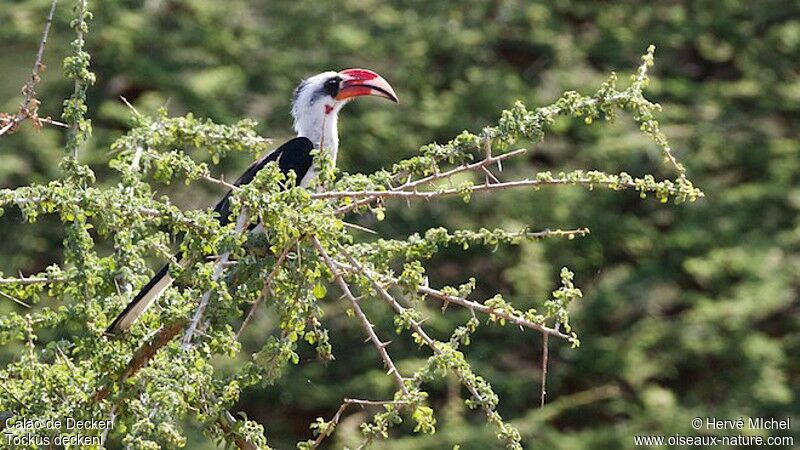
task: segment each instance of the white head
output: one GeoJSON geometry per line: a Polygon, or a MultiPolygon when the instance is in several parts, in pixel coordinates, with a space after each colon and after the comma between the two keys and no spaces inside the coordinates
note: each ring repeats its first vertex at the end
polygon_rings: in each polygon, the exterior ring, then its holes
{"type": "Polygon", "coordinates": [[[338,147],[338,139],[337,122],[338,114],[342,107],[355,97],[369,95],[382,97],[397,102],[397,98],[391,86],[377,73],[363,69],[347,69],[340,72],[327,71],[303,80],[295,90],[292,111],[294,119],[294,127],[299,137],[305,137],[312,141],[316,148],[326,148],[330,150],[332,158],[335,164],[338,147]]]}

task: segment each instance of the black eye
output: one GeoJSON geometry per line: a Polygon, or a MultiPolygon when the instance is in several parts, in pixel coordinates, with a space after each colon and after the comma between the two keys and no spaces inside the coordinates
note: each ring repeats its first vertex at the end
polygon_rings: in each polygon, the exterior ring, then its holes
{"type": "Polygon", "coordinates": [[[341,78],[337,76],[332,78],[331,78],[326,81],[323,86],[323,91],[330,96],[335,98],[338,94],[340,87],[341,78]]]}

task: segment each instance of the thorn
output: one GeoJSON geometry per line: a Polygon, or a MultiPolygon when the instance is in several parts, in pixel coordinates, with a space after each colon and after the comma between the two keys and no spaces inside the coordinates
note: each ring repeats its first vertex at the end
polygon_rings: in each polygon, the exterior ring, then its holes
{"type": "Polygon", "coordinates": [[[379,234],[375,231],[366,227],[352,223],[344,221],[342,221],[343,225],[346,227],[348,227],[361,231],[375,235],[379,234]]]}
{"type": "Polygon", "coordinates": [[[0,291],[0,295],[1,295],[27,308],[31,308],[31,306],[23,301],[4,292],[0,291]]]}

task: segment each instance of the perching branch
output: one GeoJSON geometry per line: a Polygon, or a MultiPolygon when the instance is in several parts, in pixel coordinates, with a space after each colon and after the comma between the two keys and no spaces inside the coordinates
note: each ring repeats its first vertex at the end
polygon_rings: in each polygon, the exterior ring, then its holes
{"type": "MultiPolygon", "coordinates": [[[[495,164],[500,165],[502,161],[526,153],[528,149],[518,149],[498,156],[492,156],[489,154],[486,158],[474,163],[461,165],[445,172],[437,173],[415,180],[410,180],[400,185],[389,190],[389,192],[402,192],[410,190],[415,191],[420,187],[433,183],[440,180],[447,179],[459,173],[468,171],[485,170],[490,166],[495,164]]],[[[336,214],[342,214],[372,203],[383,197],[382,195],[383,191],[376,192],[371,195],[365,192],[358,196],[348,196],[343,193],[327,192],[312,194],[312,198],[332,198],[351,197],[357,199],[357,201],[341,207],[336,210],[336,214]]]]}
{"type": "MultiPolygon", "coordinates": [[[[341,198],[358,199],[362,201],[359,205],[364,205],[382,199],[421,199],[428,200],[445,197],[463,195],[472,193],[528,187],[533,188],[561,185],[579,185],[591,187],[598,186],[618,190],[643,188],[643,192],[657,192],[662,188],[667,195],[681,195],[680,191],[671,184],[662,186],[655,184],[648,185],[645,180],[633,180],[623,175],[617,176],[598,173],[598,177],[581,176],[577,177],[570,177],[566,175],[547,179],[528,179],[497,183],[472,185],[428,191],[394,189],[385,191],[331,191],[311,194],[311,198],[322,199],[341,198]]],[[[356,202],[336,210],[343,212],[353,209],[356,202]]]]}

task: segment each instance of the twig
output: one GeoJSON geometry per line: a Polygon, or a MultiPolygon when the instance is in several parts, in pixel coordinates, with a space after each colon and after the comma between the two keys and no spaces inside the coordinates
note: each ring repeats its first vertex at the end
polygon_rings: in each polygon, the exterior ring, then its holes
{"type": "MultiPolygon", "coordinates": [[[[374,273],[368,270],[342,248],[342,252],[348,260],[358,272],[366,277],[376,291],[398,314],[402,314],[406,309],[372,276],[374,273]]],[[[443,351],[429,335],[424,330],[421,325],[421,322],[411,321],[410,325],[414,331],[432,351],[435,355],[442,355],[443,351]]],[[[484,403],[483,398],[475,385],[468,380],[458,369],[452,368],[454,373],[471,394],[482,406],[487,415],[492,411],[484,403]]]]}
{"type": "Polygon", "coordinates": [[[202,175],[202,179],[225,187],[232,191],[240,190],[239,186],[227,182],[222,178],[216,178],[209,175],[202,175]]]}
{"type": "Polygon", "coordinates": [[[385,365],[388,369],[388,374],[393,376],[401,392],[407,396],[409,393],[402,377],[390,357],[386,349],[389,342],[382,342],[376,334],[372,325],[360,307],[358,301],[352,293],[337,266],[322,246],[316,236],[312,236],[311,238],[314,245],[331,272],[340,288],[350,303],[367,334],[369,339],[373,344],[379,353],[385,365]]]}
{"type": "Polygon", "coordinates": [[[450,295],[438,290],[424,286],[420,286],[417,290],[421,293],[445,302],[453,303],[471,310],[476,310],[486,314],[491,314],[503,318],[509,322],[519,326],[535,330],[550,335],[559,337],[565,339],[569,339],[570,337],[553,328],[548,327],[528,320],[515,314],[511,314],[488,307],[483,304],[462,297],[450,295]]]}
{"type": "MultiPolygon", "coordinates": [[[[76,7],[77,23],[74,27],[76,31],[76,51],[80,54],[85,43],[84,38],[85,17],[88,6],[88,0],[80,0],[76,7]]],[[[76,76],[74,83],[74,92],[72,96],[72,100],[77,100],[81,91],[83,81],[80,76],[76,76]]],[[[71,136],[78,138],[80,126],[80,118],[71,118],[71,136]]],[[[77,161],[79,148],[79,141],[73,145],[72,157],[77,161]]]]}
{"type": "Polygon", "coordinates": [[[4,292],[0,291],[0,295],[11,300],[12,301],[22,306],[27,308],[31,308],[31,306],[23,301],[4,292]]]}
{"type": "Polygon", "coordinates": [[[548,343],[549,335],[543,332],[542,337],[543,337],[542,350],[541,387],[541,398],[540,407],[544,409],[546,397],[546,381],[547,375],[549,354],[548,343]]]}
{"type": "Polygon", "coordinates": [[[467,186],[460,188],[450,188],[433,191],[412,191],[400,190],[378,191],[373,190],[357,191],[331,191],[311,194],[312,198],[319,199],[344,198],[363,199],[362,201],[352,203],[344,207],[337,209],[337,213],[352,209],[355,204],[362,205],[378,199],[400,198],[413,199],[423,199],[427,200],[469,193],[509,189],[513,188],[561,185],[580,185],[617,186],[621,188],[634,188],[638,185],[634,182],[616,182],[592,179],[587,177],[572,179],[561,178],[545,180],[534,180],[528,179],[490,184],[483,184],[467,186]]]}
{"type": "Polygon", "coordinates": [[[379,234],[375,231],[371,229],[364,227],[360,225],[344,221],[342,221],[342,224],[346,227],[361,231],[370,234],[374,235],[378,235],[379,234]]]}
{"type": "MultiPolygon", "coordinates": [[[[366,198],[362,198],[348,205],[342,206],[336,210],[336,214],[343,214],[364,205],[371,203],[383,197],[379,194],[386,192],[399,192],[411,189],[415,190],[419,187],[439,180],[449,178],[456,174],[466,171],[472,171],[495,164],[499,164],[503,160],[517,156],[527,152],[527,149],[519,149],[497,156],[490,156],[474,163],[461,165],[445,172],[437,173],[415,180],[410,179],[405,183],[393,188],[388,191],[374,191],[370,194],[366,193],[366,198]]],[[[332,192],[323,192],[325,193],[312,194],[312,198],[336,198],[336,193],[332,196],[326,196],[332,192]]],[[[365,197],[363,195],[355,197],[356,198],[365,197]]]]}
{"type": "Polygon", "coordinates": [[[40,122],[45,123],[64,128],[68,128],[68,124],[53,119],[48,117],[46,118],[41,117],[37,117],[38,122],[40,122]]]}
{"type": "Polygon", "coordinates": [[[36,123],[41,122],[52,123],[65,126],[67,125],[47,119],[40,119],[38,116],[38,110],[39,102],[35,98],[35,87],[39,83],[41,71],[44,67],[42,61],[51,25],[58,0],[52,0],[32,70],[30,79],[26,82],[22,89],[24,99],[17,114],[7,119],[8,123],[0,130],[0,136],[1,136],[13,129],[20,123],[26,119],[31,117],[36,123]]]}
{"type": "Polygon", "coordinates": [[[101,440],[100,445],[102,449],[105,444],[108,434],[110,430],[113,426],[116,416],[116,410],[117,406],[116,403],[112,405],[109,414],[109,421],[112,426],[106,427],[103,431],[101,435],[101,440]]]}
{"type": "Polygon", "coordinates": [[[340,406],[325,428],[326,429],[320,431],[318,437],[312,444],[311,448],[314,449],[318,448],[324,440],[326,438],[332,433],[338,424],[343,414],[349,405],[372,406],[394,405],[399,406],[407,405],[409,402],[399,401],[378,401],[354,399],[345,398],[340,406]]]}
{"type": "MultiPolygon", "coordinates": [[[[478,302],[472,301],[463,297],[450,295],[436,289],[421,285],[417,289],[418,292],[430,297],[440,300],[444,303],[453,303],[473,311],[478,311],[487,314],[492,314],[518,326],[532,329],[550,335],[565,339],[569,339],[570,337],[553,328],[533,322],[515,314],[510,314],[499,310],[493,309],[478,302]]],[[[333,262],[339,267],[345,270],[357,273],[369,273],[380,278],[384,281],[393,284],[399,284],[399,280],[393,277],[372,272],[366,272],[356,266],[339,262],[333,262]]]]}
{"type": "Polygon", "coordinates": [[[60,277],[51,278],[49,277],[26,277],[22,276],[18,278],[0,278],[0,285],[7,284],[18,284],[23,285],[40,284],[46,284],[62,282],[66,281],[66,278],[60,277]]]}

